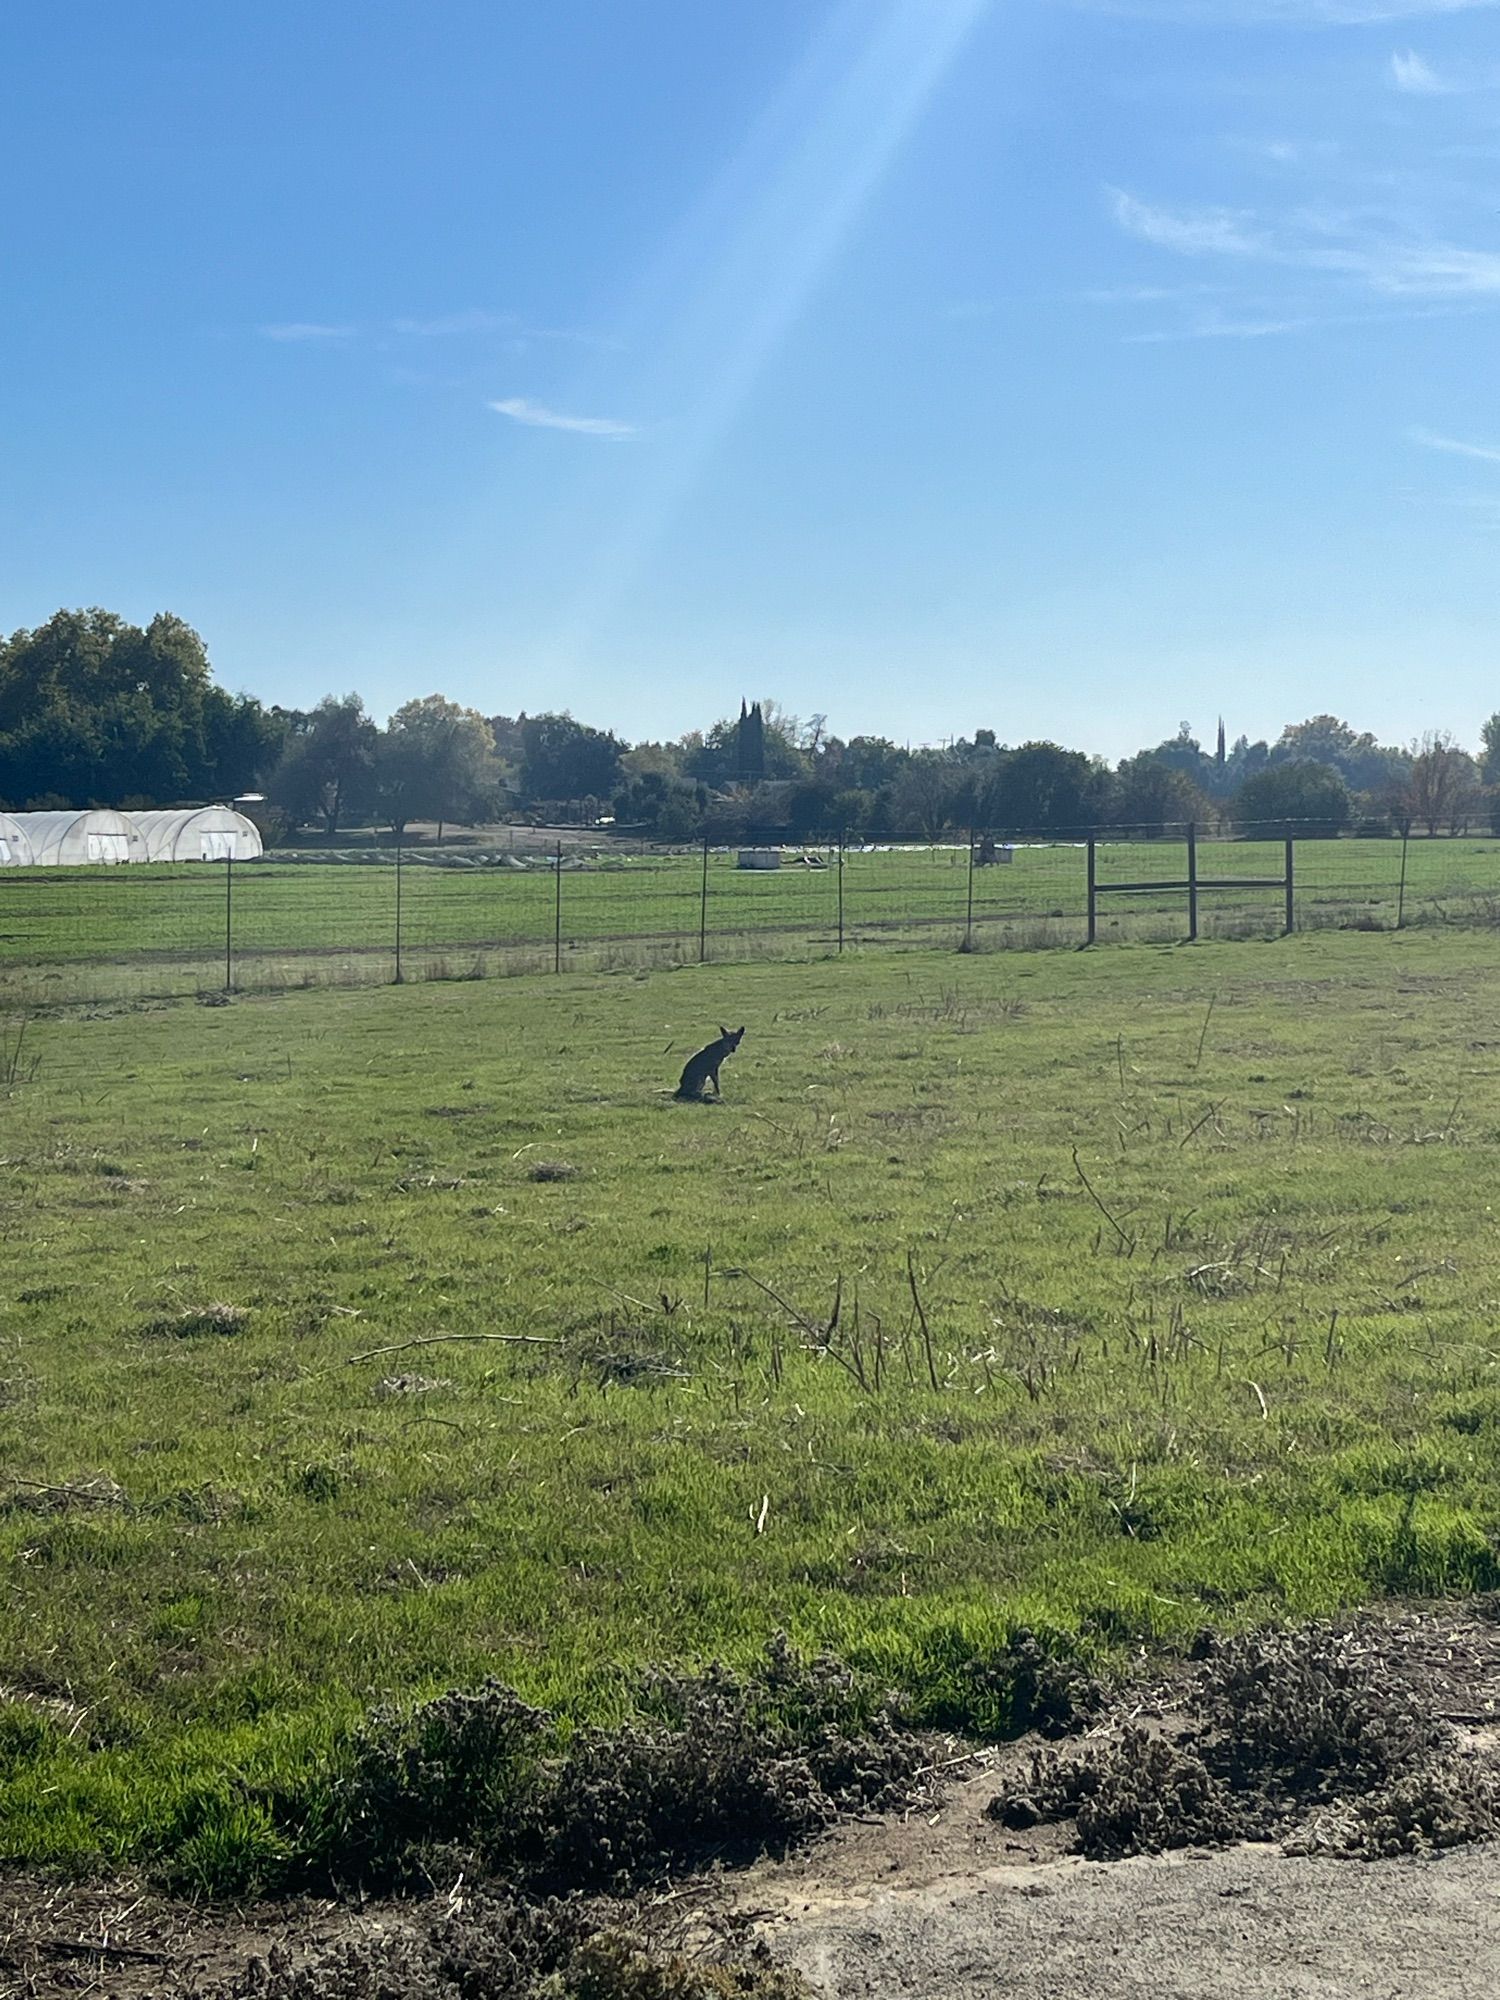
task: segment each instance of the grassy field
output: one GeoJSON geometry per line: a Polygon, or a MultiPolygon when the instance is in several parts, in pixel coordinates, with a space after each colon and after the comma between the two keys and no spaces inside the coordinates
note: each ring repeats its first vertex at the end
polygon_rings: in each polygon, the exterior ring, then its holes
{"type": "MultiPolygon", "coordinates": [[[[563,962],[577,968],[698,959],[699,951],[724,960],[780,950],[823,951],[839,941],[950,942],[971,923],[967,850],[954,846],[866,851],[822,855],[829,865],[759,874],[736,869],[732,853],[711,854],[706,877],[700,855],[651,855],[572,849],[559,879],[545,855],[496,855],[489,866],[464,853],[409,863],[400,871],[403,973],[414,978],[550,968],[559,930],[563,962]]],[[[343,859],[273,860],[238,867],[230,884],[219,866],[0,871],[0,1004],[39,1006],[85,999],[189,993],[231,982],[244,989],[382,981],[395,973],[398,877],[390,854],[364,850],[343,859]]],[[[1390,839],[1297,844],[1297,925],[1394,927],[1400,910],[1408,922],[1492,921],[1500,907],[1500,841],[1468,838],[1412,841],[1402,897],[1402,843],[1390,839]]],[[[1086,865],[1081,845],[1018,846],[1010,863],[973,871],[972,921],[976,937],[996,945],[1074,945],[1085,937],[1086,865]]],[[[1280,894],[1236,883],[1281,874],[1280,843],[1224,842],[1200,847],[1203,935],[1274,934],[1284,920],[1280,894]]],[[[1185,895],[1165,888],[1100,900],[1100,939],[1174,939],[1186,930],[1185,895]]],[[[1186,865],[1182,843],[1100,844],[1099,884],[1180,881],[1186,865]]]]}
{"type": "Polygon", "coordinates": [[[994,1723],[983,1665],[1021,1623],[1089,1653],[1186,1638],[1205,1622],[1313,1614],[1384,1591],[1451,1592],[1498,1585],[1500,942],[1483,932],[1428,932],[1025,956],[857,955],[852,961],[301,994],[68,1015],[0,1029],[0,1519],[7,1583],[0,1623],[0,1831],[6,1856],[78,1864],[167,1859],[208,1887],[253,1880],[368,1707],[495,1675],[576,1717],[613,1713],[628,1669],[655,1659],[749,1658],[777,1627],[892,1678],[944,1724],[994,1723]],[[718,1106],[682,1106],[666,1095],[686,1053],[723,1021],[749,1027],[718,1106]]]}

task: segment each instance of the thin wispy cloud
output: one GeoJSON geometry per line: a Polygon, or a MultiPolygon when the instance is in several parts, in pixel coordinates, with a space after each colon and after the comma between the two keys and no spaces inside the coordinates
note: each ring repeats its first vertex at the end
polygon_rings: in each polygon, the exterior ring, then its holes
{"type": "Polygon", "coordinates": [[[1249,227],[1245,213],[1222,208],[1166,209],[1149,205],[1121,189],[1108,189],[1108,194],[1115,219],[1125,231],[1157,246],[1182,254],[1250,256],[1267,255],[1267,246],[1261,235],[1249,227]]]}
{"type": "Polygon", "coordinates": [[[1106,306],[1175,303],[1221,294],[1224,287],[1201,284],[1176,285],[1119,284],[1089,288],[1077,295],[1081,302],[1106,306]]]}
{"type": "Polygon", "coordinates": [[[1151,329],[1124,336],[1127,344],[1167,344],[1218,339],[1248,341],[1288,335],[1321,332],[1328,329],[1378,326],[1450,316],[1452,308],[1437,306],[1415,307],[1396,306],[1359,311],[1337,311],[1315,304],[1293,303],[1279,309],[1251,304],[1236,312],[1197,313],[1176,326],[1151,329]]]}
{"type": "Polygon", "coordinates": [[[617,345],[613,339],[577,328],[531,324],[517,311],[475,307],[441,313],[407,315],[363,324],[296,321],[265,324],[256,329],[262,337],[281,342],[388,342],[390,338],[424,340],[501,339],[514,349],[529,341],[572,343],[603,348],[617,345]]]}
{"type": "Polygon", "coordinates": [[[1407,233],[1383,232],[1359,215],[1305,211],[1280,219],[1221,209],[1160,207],[1115,189],[1106,191],[1118,226],[1138,239],[1178,255],[1228,257],[1332,274],[1391,298],[1471,300],[1500,297],[1500,251],[1407,233]]]}
{"type": "Polygon", "coordinates": [[[524,425],[619,441],[637,437],[640,431],[636,425],[612,418],[583,416],[561,412],[528,398],[514,397],[489,402],[490,409],[514,422],[524,425]]]}
{"type": "Polygon", "coordinates": [[[1495,89],[1500,82],[1500,71],[1469,64],[1454,64],[1440,71],[1414,50],[1392,52],[1390,69],[1391,82],[1397,90],[1409,94],[1433,97],[1449,97],[1495,89]]]}
{"type": "Polygon", "coordinates": [[[513,334],[521,328],[521,320],[516,313],[475,308],[427,317],[401,317],[391,322],[391,331],[399,335],[423,338],[441,338],[469,335],[498,333],[513,334]]]}
{"type": "Polygon", "coordinates": [[[1500,448],[1452,438],[1418,427],[1410,430],[1407,434],[1411,442],[1425,449],[1500,466],[1500,448]]]}
{"type": "Polygon", "coordinates": [[[293,343],[341,342],[353,338],[359,329],[351,325],[295,321],[261,325],[259,332],[263,337],[276,342],[293,343]]]}
{"type": "Polygon", "coordinates": [[[1353,277],[1367,284],[1373,290],[1392,297],[1464,300],[1500,297],[1500,252],[1435,241],[1376,240],[1346,247],[1306,245],[1293,252],[1289,260],[1353,277]]]}
{"type": "Polygon", "coordinates": [[[1128,344],[1155,345],[1218,339],[1250,341],[1312,330],[1328,324],[1325,319],[1311,317],[1209,318],[1175,328],[1148,330],[1124,336],[1128,344]]]}
{"type": "Polygon", "coordinates": [[[1392,83],[1397,90],[1409,94],[1435,96],[1448,94],[1450,87],[1427,60],[1414,50],[1394,51],[1390,59],[1390,74],[1392,83]]]}
{"type": "Polygon", "coordinates": [[[472,308],[446,313],[400,317],[390,322],[388,331],[401,338],[427,340],[500,339],[509,352],[523,353],[531,343],[556,343],[606,351],[620,346],[616,337],[578,327],[534,324],[516,311],[472,308]]]}

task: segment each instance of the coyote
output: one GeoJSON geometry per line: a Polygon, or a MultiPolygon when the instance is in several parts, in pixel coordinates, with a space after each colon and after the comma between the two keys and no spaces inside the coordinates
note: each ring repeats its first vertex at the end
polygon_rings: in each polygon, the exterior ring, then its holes
{"type": "Polygon", "coordinates": [[[675,1096],[680,1100],[700,1102],[704,1099],[708,1082],[712,1081],[716,1097],[721,1095],[719,1073],[722,1062],[736,1050],[745,1032],[744,1026],[733,1032],[721,1026],[720,1037],[690,1057],[683,1069],[675,1096]]]}

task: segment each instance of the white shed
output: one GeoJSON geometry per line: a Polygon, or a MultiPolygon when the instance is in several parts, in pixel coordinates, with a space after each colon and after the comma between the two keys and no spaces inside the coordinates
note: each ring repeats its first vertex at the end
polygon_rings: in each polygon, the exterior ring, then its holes
{"type": "Polygon", "coordinates": [[[34,865],[72,866],[146,861],[146,843],[128,816],[109,809],[71,810],[13,814],[14,824],[29,838],[34,865]]]}
{"type": "Polygon", "coordinates": [[[196,809],[143,811],[129,815],[145,841],[148,860],[155,862],[246,860],[257,858],[264,852],[260,833],[252,821],[228,806],[213,806],[196,809]]]}
{"type": "Polygon", "coordinates": [[[0,812],[0,867],[29,865],[33,858],[31,841],[22,827],[9,815],[0,812]]]}

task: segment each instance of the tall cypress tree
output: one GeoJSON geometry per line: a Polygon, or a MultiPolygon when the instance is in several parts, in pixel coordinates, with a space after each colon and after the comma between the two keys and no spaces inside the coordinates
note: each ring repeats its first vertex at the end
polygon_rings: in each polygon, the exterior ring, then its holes
{"type": "Polygon", "coordinates": [[[737,732],[737,779],[742,784],[749,785],[762,782],[765,772],[764,727],[762,711],[759,702],[747,709],[743,700],[737,732]]]}

